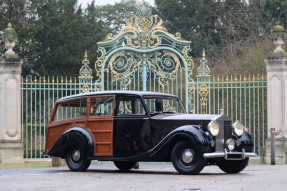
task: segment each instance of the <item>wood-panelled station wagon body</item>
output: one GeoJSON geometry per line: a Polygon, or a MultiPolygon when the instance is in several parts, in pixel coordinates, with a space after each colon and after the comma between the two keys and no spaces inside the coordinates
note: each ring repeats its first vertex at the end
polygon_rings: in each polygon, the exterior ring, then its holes
{"type": "Polygon", "coordinates": [[[48,127],[46,135],[46,142],[45,155],[54,156],[65,158],[68,166],[73,171],[84,171],[89,167],[91,160],[106,161],[113,161],[117,168],[121,170],[129,170],[133,168],[136,163],[141,161],[152,162],[172,162],[176,170],[182,174],[197,174],[207,165],[218,165],[224,172],[231,173],[237,173],[243,170],[247,166],[249,158],[257,155],[253,151],[253,142],[252,138],[243,125],[238,121],[234,123],[225,115],[205,115],[187,114],[180,99],[173,95],[161,93],[126,91],[104,91],[100,92],[85,93],[62,98],[56,102],[48,127]]]}

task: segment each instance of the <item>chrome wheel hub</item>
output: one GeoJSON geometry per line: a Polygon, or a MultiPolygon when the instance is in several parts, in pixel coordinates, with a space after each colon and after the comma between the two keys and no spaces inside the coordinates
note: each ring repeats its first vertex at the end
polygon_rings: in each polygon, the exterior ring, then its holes
{"type": "Polygon", "coordinates": [[[193,155],[190,149],[185,149],[182,155],[182,158],[183,162],[187,163],[191,163],[193,159],[193,155]]]}
{"type": "Polygon", "coordinates": [[[80,151],[78,150],[74,150],[72,154],[72,159],[77,162],[78,161],[80,160],[80,151]]]}

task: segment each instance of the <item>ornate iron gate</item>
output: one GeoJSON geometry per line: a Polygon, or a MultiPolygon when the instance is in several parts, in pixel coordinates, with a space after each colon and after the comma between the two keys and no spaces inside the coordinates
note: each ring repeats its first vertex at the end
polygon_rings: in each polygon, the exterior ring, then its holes
{"type": "Polygon", "coordinates": [[[194,95],[192,74],[192,70],[194,66],[194,62],[189,54],[191,50],[190,47],[190,41],[183,40],[180,33],[172,34],[168,33],[167,29],[162,26],[162,20],[152,14],[151,7],[147,2],[143,1],[137,10],[135,15],[128,20],[122,29],[122,33],[116,35],[108,34],[105,40],[98,43],[101,55],[96,62],[95,66],[97,73],[96,86],[97,90],[133,90],[163,92],[174,94],[182,98],[188,112],[194,113],[194,95]]]}

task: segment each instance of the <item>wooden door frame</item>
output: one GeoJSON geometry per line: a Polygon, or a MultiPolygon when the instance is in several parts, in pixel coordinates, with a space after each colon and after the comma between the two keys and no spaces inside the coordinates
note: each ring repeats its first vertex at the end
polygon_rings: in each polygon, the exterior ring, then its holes
{"type": "Polygon", "coordinates": [[[93,95],[95,96],[91,96],[88,98],[88,102],[87,122],[87,126],[90,131],[92,134],[94,141],[94,156],[113,156],[113,135],[114,117],[115,107],[116,101],[115,103],[116,97],[115,95],[93,95]],[[100,98],[103,97],[113,97],[113,108],[112,115],[96,116],[91,116],[91,99],[94,98],[100,98]],[[100,146],[100,144],[105,145],[111,145],[111,153],[104,153],[96,152],[96,148],[97,144],[96,139],[97,141],[95,134],[98,133],[110,133],[111,135],[111,140],[110,140],[106,142],[99,143],[100,146]],[[98,121],[112,121],[112,126],[110,130],[91,130],[89,124],[91,122],[96,122],[98,121]]]}

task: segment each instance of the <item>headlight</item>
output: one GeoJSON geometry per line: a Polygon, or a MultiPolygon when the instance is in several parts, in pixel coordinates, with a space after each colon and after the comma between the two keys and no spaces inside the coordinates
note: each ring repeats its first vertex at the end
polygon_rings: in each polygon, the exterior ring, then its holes
{"type": "Polygon", "coordinates": [[[210,133],[214,136],[218,135],[219,131],[219,126],[217,122],[213,121],[211,121],[208,125],[208,129],[210,133]]]}
{"type": "Polygon", "coordinates": [[[243,124],[238,121],[233,124],[234,130],[237,136],[241,136],[242,135],[244,131],[244,127],[243,124]]]}

